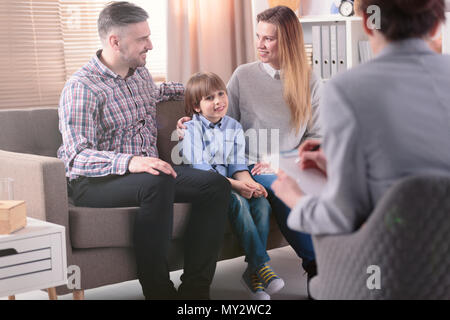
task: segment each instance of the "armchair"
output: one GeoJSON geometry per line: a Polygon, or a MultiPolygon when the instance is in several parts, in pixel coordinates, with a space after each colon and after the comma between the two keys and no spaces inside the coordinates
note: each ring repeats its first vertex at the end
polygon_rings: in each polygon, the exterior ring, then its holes
{"type": "Polygon", "coordinates": [[[313,237],[319,274],[310,282],[310,294],[316,299],[450,299],[450,175],[446,177],[432,176],[407,177],[390,188],[377,205],[369,219],[357,232],[348,235],[322,236],[313,237]]]}

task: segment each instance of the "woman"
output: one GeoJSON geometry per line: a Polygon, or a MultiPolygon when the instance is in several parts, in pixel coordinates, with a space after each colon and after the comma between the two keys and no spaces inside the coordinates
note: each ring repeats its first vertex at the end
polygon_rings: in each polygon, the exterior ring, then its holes
{"type": "MultiPolygon", "coordinates": [[[[302,258],[302,264],[309,277],[315,275],[315,259],[311,236],[288,229],[286,222],[290,209],[274,195],[270,187],[277,175],[266,172],[266,166],[261,163],[272,153],[276,154],[280,151],[288,151],[296,149],[304,139],[320,138],[319,127],[317,121],[321,82],[312,72],[308,64],[304,46],[302,27],[296,14],[288,7],[279,6],[264,11],[257,16],[257,46],[259,61],[238,67],[232,76],[227,86],[229,97],[229,108],[228,115],[239,121],[250,137],[246,147],[249,163],[257,164],[250,167],[254,179],[265,187],[269,194],[268,198],[281,231],[298,256],[302,258]]],[[[182,118],[178,124],[178,128],[186,128],[181,124],[190,118],[182,118]]]]}
{"type": "Polygon", "coordinates": [[[282,173],[272,187],[276,194],[293,210],[289,218],[289,226],[310,234],[335,234],[353,232],[363,224],[387,189],[400,179],[408,176],[424,174],[450,175],[450,58],[433,52],[426,43],[435,36],[440,26],[445,20],[444,0],[360,0],[359,9],[363,14],[363,25],[373,50],[377,57],[373,60],[333,79],[327,83],[321,105],[321,122],[324,131],[323,150],[311,152],[316,142],[307,142],[299,149],[304,166],[314,166],[324,171],[328,177],[328,182],[320,197],[304,195],[293,180],[282,173]],[[381,13],[381,29],[373,30],[367,27],[367,7],[377,4],[381,13]]]}

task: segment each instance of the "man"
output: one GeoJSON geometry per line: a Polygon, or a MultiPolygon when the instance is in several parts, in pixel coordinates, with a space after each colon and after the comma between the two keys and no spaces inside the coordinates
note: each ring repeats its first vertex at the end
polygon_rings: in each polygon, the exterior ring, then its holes
{"type": "Polygon", "coordinates": [[[186,167],[174,167],[159,159],[157,148],[156,103],[172,99],[183,99],[184,91],[182,84],[166,83],[157,88],[145,66],[147,52],[152,49],[147,13],[141,8],[127,2],[117,2],[109,5],[99,14],[98,27],[103,49],[68,81],[62,93],[59,109],[60,126],[63,142],[57,156],[64,161],[73,199],[77,206],[94,207],[123,207],[136,206],[141,207],[135,219],[134,242],[139,280],[146,299],[209,299],[209,292],[223,235],[230,193],[230,186],[227,180],[216,173],[200,171],[186,167]],[[173,223],[173,202],[192,202],[192,212],[185,235],[185,266],[181,285],[177,293],[170,279],[167,258],[173,223]]]}

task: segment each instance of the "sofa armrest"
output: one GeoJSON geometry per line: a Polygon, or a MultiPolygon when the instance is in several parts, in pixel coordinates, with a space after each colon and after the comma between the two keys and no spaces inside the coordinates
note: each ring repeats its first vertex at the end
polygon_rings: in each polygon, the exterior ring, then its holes
{"type": "Polygon", "coordinates": [[[27,216],[38,219],[65,226],[68,233],[68,224],[69,220],[67,187],[63,162],[56,158],[21,153],[9,152],[0,150],[0,177],[8,177],[14,179],[14,198],[18,200],[25,200],[27,207],[27,216]]]}

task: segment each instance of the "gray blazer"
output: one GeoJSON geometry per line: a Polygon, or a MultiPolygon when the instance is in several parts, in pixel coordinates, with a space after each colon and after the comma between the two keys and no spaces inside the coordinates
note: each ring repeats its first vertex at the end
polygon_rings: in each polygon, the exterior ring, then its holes
{"type": "Polygon", "coordinates": [[[354,231],[365,221],[385,191],[397,181],[403,177],[421,174],[443,175],[450,176],[450,56],[434,54],[423,40],[411,39],[390,44],[374,60],[335,77],[325,85],[320,107],[320,119],[324,134],[323,148],[327,158],[328,183],[320,197],[304,196],[291,213],[288,222],[290,228],[312,234],[334,234],[354,231]]]}

